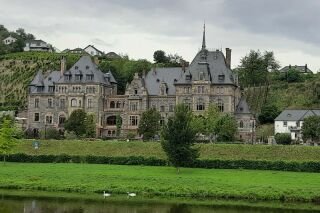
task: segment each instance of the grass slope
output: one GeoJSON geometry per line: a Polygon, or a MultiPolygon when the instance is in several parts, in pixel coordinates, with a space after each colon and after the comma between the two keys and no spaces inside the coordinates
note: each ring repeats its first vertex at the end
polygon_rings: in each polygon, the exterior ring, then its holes
{"type": "MultiPolygon", "coordinates": [[[[49,140],[41,140],[40,145],[40,149],[34,151],[32,144],[33,140],[21,140],[15,148],[14,153],[22,153],[34,155],[41,154],[58,154],[81,155],[115,156],[133,156],[154,157],[164,159],[165,155],[161,147],[161,144],[156,142],[127,142],[105,141],[95,141],[65,140],[61,141],[49,140]]],[[[302,161],[320,161],[320,147],[298,146],[283,146],[279,145],[275,146],[251,145],[232,144],[196,144],[200,149],[200,159],[211,159],[232,160],[236,159],[257,160],[265,160],[302,161]]]]}
{"type": "Polygon", "coordinates": [[[102,165],[74,164],[41,164],[7,163],[9,164],[0,166],[0,188],[9,189],[37,190],[46,191],[76,192],[89,193],[101,193],[105,190],[115,194],[124,194],[128,191],[135,192],[140,196],[145,195],[170,196],[183,197],[201,197],[232,198],[262,200],[305,201],[313,201],[319,199],[320,186],[320,174],[308,173],[236,170],[222,170],[192,169],[184,168],[180,174],[176,174],[175,168],[166,167],[128,166],[102,165]]]}

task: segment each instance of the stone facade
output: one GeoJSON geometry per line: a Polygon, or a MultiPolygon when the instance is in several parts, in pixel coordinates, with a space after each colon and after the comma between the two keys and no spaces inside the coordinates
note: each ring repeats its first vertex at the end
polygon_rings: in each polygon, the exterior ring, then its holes
{"type": "Polygon", "coordinates": [[[176,68],[154,68],[147,73],[140,76],[136,74],[131,82],[127,84],[125,95],[117,95],[117,84],[111,72],[103,74],[89,56],[84,56],[69,70],[65,70],[65,61],[62,60],[60,71],[53,71],[46,78],[39,71],[30,85],[28,113],[29,119],[28,127],[33,129],[35,133],[44,128],[53,127],[63,130],[63,124],[73,110],[81,108],[88,112],[96,115],[97,137],[116,137],[117,130],[116,119],[120,117],[122,121],[120,136],[124,136],[131,132],[136,134],[142,113],[150,108],[156,108],[161,114],[161,124],[174,114],[174,106],[180,103],[187,104],[195,114],[203,114],[210,104],[216,104],[221,112],[234,115],[239,125],[239,139],[249,142],[254,141],[255,121],[245,100],[241,95],[237,76],[230,70],[231,56],[231,49],[226,49],[227,59],[220,50],[208,51],[205,45],[205,33],[202,47],[188,67],[176,68]]]}

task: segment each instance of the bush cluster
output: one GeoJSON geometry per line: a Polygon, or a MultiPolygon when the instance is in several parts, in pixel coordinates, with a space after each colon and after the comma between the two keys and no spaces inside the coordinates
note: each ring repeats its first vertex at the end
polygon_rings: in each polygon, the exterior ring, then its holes
{"type": "MultiPolygon", "coordinates": [[[[137,156],[120,157],[98,156],[87,155],[87,156],[68,155],[64,154],[58,155],[29,155],[21,153],[18,153],[7,156],[7,161],[12,162],[42,163],[78,163],[101,164],[129,165],[161,166],[165,166],[169,165],[167,160],[160,159],[153,157],[148,158],[137,156]]],[[[291,171],[300,172],[320,172],[320,162],[316,161],[299,162],[297,161],[274,161],[252,160],[205,160],[197,160],[192,164],[187,167],[195,168],[218,169],[240,169],[263,170],[291,171]]],[[[4,156],[0,155],[0,160],[4,156]]]]}

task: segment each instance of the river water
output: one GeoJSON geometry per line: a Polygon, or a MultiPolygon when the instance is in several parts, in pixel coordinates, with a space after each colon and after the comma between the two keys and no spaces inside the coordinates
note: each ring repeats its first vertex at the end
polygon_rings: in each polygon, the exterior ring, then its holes
{"type": "Polygon", "coordinates": [[[104,201],[80,200],[69,200],[58,198],[47,198],[13,197],[15,198],[2,196],[0,199],[0,213],[105,213],[103,212],[112,213],[207,213],[211,212],[218,213],[271,213],[275,212],[280,213],[287,213],[310,212],[305,210],[288,210],[264,208],[253,207],[221,206],[192,205],[184,204],[166,203],[142,202],[144,201],[135,202],[132,200],[128,200],[124,199],[119,201],[102,200],[104,201]]]}

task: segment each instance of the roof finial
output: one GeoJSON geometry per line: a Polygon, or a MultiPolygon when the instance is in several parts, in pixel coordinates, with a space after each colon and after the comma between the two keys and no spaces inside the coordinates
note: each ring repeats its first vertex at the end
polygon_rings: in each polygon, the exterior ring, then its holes
{"type": "Polygon", "coordinates": [[[205,34],[205,23],[204,21],[203,34],[203,38],[202,45],[202,49],[206,49],[206,45],[205,34]]]}

